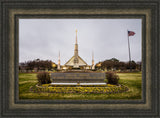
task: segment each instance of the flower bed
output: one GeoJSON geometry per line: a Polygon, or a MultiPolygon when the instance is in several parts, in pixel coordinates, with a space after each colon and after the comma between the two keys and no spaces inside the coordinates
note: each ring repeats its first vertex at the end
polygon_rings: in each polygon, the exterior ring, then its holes
{"type": "MultiPolygon", "coordinates": [[[[80,84],[77,84],[77,85],[49,85],[48,87],[107,87],[107,85],[80,85],[80,84]]],[[[47,86],[46,87],[47,87],[47,86]]]]}
{"type": "Polygon", "coordinates": [[[109,86],[111,87],[102,87],[104,86],[100,87],[95,87],[97,86],[93,87],[81,87],[83,86],[79,87],[55,87],[49,86],[45,85],[47,86],[36,86],[36,89],[35,87],[34,92],[43,92],[58,93],[83,93],[81,94],[88,93],[104,93],[108,94],[113,93],[119,93],[127,91],[128,89],[127,87],[122,85],[118,86],[112,85],[114,86],[110,85],[109,86]]]}

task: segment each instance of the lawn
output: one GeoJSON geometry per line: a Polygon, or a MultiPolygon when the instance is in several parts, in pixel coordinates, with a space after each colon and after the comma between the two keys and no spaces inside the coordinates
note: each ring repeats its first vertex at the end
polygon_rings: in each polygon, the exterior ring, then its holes
{"type": "Polygon", "coordinates": [[[130,100],[137,99],[141,99],[141,95],[142,91],[141,87],[142,81],[142,76],[141,72],[136,72],[138,73],[116,73],[118,74],[120,78],[119,83],[128,87],[130,89],[126,92],[122,93],[102,94],[88,93],[84,94],[78,93],[41,93],[43,92],[35,93],[30,91],[30,87],[33,86],[35,86],[37,83],[36,73],[20,73],[19,76],[19,98],[22,99],[54,99],[52,100],[59,99],[63,99],[86,100],[101,100],[118,99],[126,99],[130,100]]]}

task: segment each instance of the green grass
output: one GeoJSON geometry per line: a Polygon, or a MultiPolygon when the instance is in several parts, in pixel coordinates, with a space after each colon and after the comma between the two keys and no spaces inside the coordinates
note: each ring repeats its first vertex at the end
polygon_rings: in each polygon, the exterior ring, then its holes
{"type": "Polygon", "coordinates": [[[35,86],[37,83],[36,73],[23,73],[19,74],[19,98],[22,99],[53,99],[51,100],[60,99],[70,99],[79,100],[77,99],[84,100],[101,100],[118,99],[126,99],[128,100],[141,99],[141,94],[142,90],[141,89],[142,79],[142,75],[139,71],[138,73],[116,73],[119,75],[120,79],[119,83],[124,85],[128,87],[129,89],[128,91],[123,93],[109,94],[95,94],[87,93],[83,94],[79,93],[41,93],[43,92],[39,93],[30,92],[30,88],[31,86],[35,86]]]}

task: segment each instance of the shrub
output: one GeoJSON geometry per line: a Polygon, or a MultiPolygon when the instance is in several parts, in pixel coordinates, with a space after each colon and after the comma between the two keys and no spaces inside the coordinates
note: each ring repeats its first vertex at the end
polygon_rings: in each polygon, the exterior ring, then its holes
{"type": "Polygon", "coordinates": [[[40,72],[42,73],[38,73],[37,76],[38,82],[41,86],[43,84],[47,84],[51,83],[50,77],[49,73],[45,72],[40,72]]]}
{"type": "Polygon", "coordinates": [[[106,79],[108,80],[108,84],[118,85],[119,77],[119,76],[112,72],[106,72],[106,79]]]}

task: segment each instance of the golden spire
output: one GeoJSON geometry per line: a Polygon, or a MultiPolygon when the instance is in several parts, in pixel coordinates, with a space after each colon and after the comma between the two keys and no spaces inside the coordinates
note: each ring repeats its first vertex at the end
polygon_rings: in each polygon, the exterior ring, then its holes
{"type": "Polygon", "coordinates": [[[77,43],[77,28],[76,30],[76,45],[77,43]]]}
{"type": "Polygon", "coordinates": [[[92,50],[92,70],[96,69],[95,68],[94,61],[94,54],[92,50]]]}
{"type": "Polygon", "coordinates": [[[58,59],[60,60],[60,52],[59,50],[59,55],[58,59]]]}
{"type": "Polygon", "coordinates": [[[60,52],[59,50],[58,62],[57,69],[60,70],[60,52]]]}
{"type": "Polygon", "coordinates": [[[94,64],[94,52],[92,50],[92,64],[94,64]]]}

